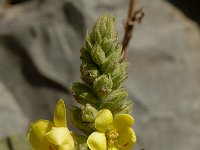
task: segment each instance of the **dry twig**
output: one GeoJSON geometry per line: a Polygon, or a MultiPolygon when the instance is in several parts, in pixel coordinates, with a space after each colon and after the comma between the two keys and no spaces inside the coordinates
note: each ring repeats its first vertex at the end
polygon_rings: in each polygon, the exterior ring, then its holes
{"type": "Polygon", "coordinates": [[[135,8],[136,2],[136,0],[130,0],[130,5],[129,9],[128,18],[125,25],[125,33],[122,44],[122,49],[124,53],[124,58],[127,59],[127,48],[130,40],[132,36],[132,31],[133,33],[134,26],[136,22],[141,23],[142,20],[144,16],[144,12],[142,8],[136,11],[136,6],[135,8]]]}

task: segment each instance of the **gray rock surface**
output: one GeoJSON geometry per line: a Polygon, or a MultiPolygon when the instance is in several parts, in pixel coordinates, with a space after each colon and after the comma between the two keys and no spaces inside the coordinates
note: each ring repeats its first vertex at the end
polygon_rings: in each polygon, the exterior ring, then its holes
{"type": "MultiPolygon", "coordinates": [[[[51,119],[57,100],[61,97],[69,104],[73,104],[72,97],[69,91],[70,84],[75,80],[79,79],[79,66],[80,62],[79,57],[79,51],[83,38],[83,34],[87,25],[88,20],[83,10],[83,5],[81,1],[72,2],[67,0],[62,0],[57,2],[48,0],[49,1],[34,1],[8,6],[10,5],[1,5],[0,8],[0,82],[6,91],[7,95],[11,94],[13,103],[9,102],[11,108],[7,109],[10,106],[6,105],[6,109],[2,109],[0,115],[1,120],[0,137],[16,134],[23,131],[25,132],[32,121],[41,118],[51,119]],[[8,116],[13,115],[12,119],[7,121],[6,113],[8,116]],[[16,125],[17,130],[11,128],[16,125]],[[18,118],[14,116],[18,114],[18,118]],[[12,108],[17,108],[12,111],[12,108]]],[[[0,105],[9,101],[4,95],[0,95],[0,105]]]]}
{"type": "MultiPolygon", "coordinates": [[[[73,100],[69,92],[69,87],[71,82],[79,80],[79,50],[81,46],[86,29],[90,28],[95,19],[102,13],[106,11],[114,14],[117,18],[117,29],[122,40],[123,34],[123,22],[127,15],[128,5],[128,1],[115,0],[115,3],[111,0],[93,1],[95,0],[79,0],[75,1],[65,0],[53,1],[55,0],[35,1],[30,2],[7,7],[0,5],[0,117],[0,136],[2,137],[10,134],[14,134],[25,131],[29,122],[39,118],[51,118],[56,101],[59,97],[63,97],[68,104],[72,104],[73,100]],[[11,129],[14,126],[19,129],[18,131],[11,129]]],[[[140,0],[137,5],[145,8],[146,16],[142,24],[136,26],[134,33],[134,37],[131,41],[128,51],[128,59],[131,65],[129,72],[129,77],[126,83],[126,88],[130,91],[130,96],[134,101],[135,128],[138,139],[136,149],[155,150],[182,150],[199,149],[200,145],[199,141],[200,135],[200,116],[199,118],[200,109],[200,33],[198,25],[194,22],[190,20],[180,11],[168,2],[161,0],[140,0]]]]}
{"type": "Polygon", "coordinates": [[[1,136],[5,136],[5,133],[2,132],[6,131],[6,134],[13,134],[13,132],[16,133],[21,133],[25,132],[23,131],[26,127],[28,122],[28,117],[27,119],[25,115],[22,111],[22,110],[17,103],[17,101],[10,91],[5,87],[3,83],[0,82],[0,92],[1,98],[0,105],[1,115],[1,119],[0,126],[1,136]],[[16,131],[16,129],[20,129],[16,131]],[[6,125],[5,123],[6,121],[6,125]]]}

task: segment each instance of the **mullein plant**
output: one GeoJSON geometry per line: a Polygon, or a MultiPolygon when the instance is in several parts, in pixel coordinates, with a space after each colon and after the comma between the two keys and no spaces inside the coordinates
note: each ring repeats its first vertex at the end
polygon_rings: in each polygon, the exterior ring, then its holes
{"type": "Polygon", "coordinates": [[[123,86],[124,81],[127,79],[127,71],[128,63],[124,60],[124,56],[121,45],[118,41],[117,33],[115,29],[115,19],[112,15],[104,14],[96,22],[91,32],[86,34],[85,42],[81,50],[81,57],[82,63],[80,69],[82,82],[76,82],[71,85],[71,90],[75,99],[80,105],[68,108],[70,121],[74,127],[82,131],[83,135],[79,135],[76,133],[71,131],[67,128],[66,113],[65,105],[63,99],[59,100],[55,110],[53,122],[46,120],[40,120],[32,123],[28,137],[33,150],[131,150],[136,142],[136,135],[131,127],[135,121],[131,115],[132,113],[132,103],[128,98],[127,100],[128,93],[123,86]]]}

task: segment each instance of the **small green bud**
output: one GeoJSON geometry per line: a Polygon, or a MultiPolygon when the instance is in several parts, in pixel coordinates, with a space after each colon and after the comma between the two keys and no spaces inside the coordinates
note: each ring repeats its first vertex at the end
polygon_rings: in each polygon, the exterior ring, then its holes
{"type": "Polygon", "coordinates": [[[113,85],[113,89],[116,89],[120,87],[123,82],[127,77],[126,68],[127,70],[128,64],[128,63],[124,61],[119,64],[118,65],[114,71],[113,71],[111,75],[112,77],[113,85]]]}
{"type": "Polygon", "coordinates": [[[81,55],[80,57],[82,61],[92,62],[92,59],[89,52],[88,52],[86,48],[83,47],[83,49],[82,47],[80,51],[81,55]]]}
{"type": "Polygon", "coordinates": [[[93,46],[91,42],[90,41],[90,37],[88,31],[85,38],[85,46],[88,52],[91,53],[93,46]]]}
{"type": "Polygon", "coordinates": [[[91,56],[93,60],[97,65],[98,63],[98,66],[101,66],[105,59],[105,52],[102,50],[100,45],[98,44],[94,46],[91,52],[91,56]]]}
{"type": "Polygon", "coordinates": [[[106,37],[110,39],[116,38],[117,34],[115,30],[115,18],[114,16],[105,14],[105,15],[102,16],[100,20],[99,18],[99,20],[101,24],[101,27],[100,25],[99,29],[103,35],[103,37],[106,37]],[[106,30],[105,28],[106,26],[106,30]],[[102,25],[103,24],[105,25],[102,25]]]}
{"type": "Polygon", "coordinates": [[[92,31],[97,30],[99,33],[100,31],[100,29],[102,25],[101,18],[101,16],[95,23],[92,29],[92,31]]]}
{"type": "Polygon", "coordinates": [[[70,109],[70,121],[73,125],[74,126],[78,129],[80,130],[87,135],[88,135],[93,132],[94,132],[95,129],[92,127],[90,126],[94,126],[92,122],[92,125],[88,122],[82,120],[82,111],[81,109],[77,107],[72,107],[74,108],[70,109]]]}
{"type": "Polygon", "coordinates": [[[83,81],[87,83],[88,81],[90,85],[92,85],[95,79],[99,77],[101,74],[101,73],[98,68],[97,68],[95,64],[91,63],[90,63],[83,61],[80,68],[81,73],[83,81]]]}
{"type": "Polygon", "coordinates": [[[104,108],[111,109],[109,110],[114,111],[115,109],[119,109],[122,104],[123,106],[123,104],[126,99],[126,98],[128,95],[127,91],[126,91],[123,89],[118,89],[114,91],[107,97],[106,98],[103,102],[101,106],[102,108],[100,109],[104,108]]]}
{"type": "Polygon", "coordinates": [[[101,70],[102,68],[103,73],[108,74],[108,73],[112,73],[116,67],[118,62],[121,55],[121,48],[122,48],[119,44],[115,51],[110,54],[105,60],[102,65],[101,70]]]}
{"type": "Polygon", "coordinates": [[[121,113],[122,114],[128,114],[132,115],[132,110],[133,104],[131,100],[125,100],[124,102],[120,107],[119,111],[115,112],[119,114],[121,113]]]}
{"type": "Polygon", "coordinates": [[[94,123],[95,121],[96,116],[98,115],[99,111],[94,108],[94,107],[89,104],[87,104],[81,108],[82,110],[82,120],[86,122],[94,123]]]}
{"type": "Polygon", "coordinates": [[[99,21],[101,25],[102,26],[98,27],[99,30],[101,34],[102,38],[102,39],[106,37],[107,29],[105,22],[99,21]]]}
{"type": "Polygon", "coordinates": [[[101,46],[101,47],[105,53],[107,57],[107,53],[109,53],[115,51],[116,45],[117,47],[116,39],[109,39],[106,37],[105,37],[100,44],[101,46]]]}
{"type": "Polygon", "coordinates": [[[92,42],[94,46],[94,44],[99,44],[102,40],[102,38],[100,32],[98,30],[94,29],[91,34],[91,44],[92,42]]]}
{"type": "Polygon", "coordinates": [[[111,54],[112,56],[114,52],[115,53],[114,57],[115,55],[114,59],[114,61],[115,59],[118,63],[120,59],[121,61],[122,53],[122,45],[118,44],[116,44],[115,49],[114,51],[109,51],[107,54],[108,58],[111,54]]]}
{"type": "Polygon", "coordinates": [[[96,91],[96,92],[100,98],[103,98],[109,94],[112,90],[112,88],[113,84],[112,79],[110,75],[108,75],[108,76],[104,74],[102,75],[95,80],[94,83],[93,87],[96,91]]]}
{"type": "Polygon", "coordinates": [[[92,104],[97,104],[98,102],[98,98],[94,95],[96,95],[90,87],[85,84],[81,83],[73,83],[71,87],[72,93],[75,98],[76,99],[78,103],[83,104],[91,103],[92,104]]]}

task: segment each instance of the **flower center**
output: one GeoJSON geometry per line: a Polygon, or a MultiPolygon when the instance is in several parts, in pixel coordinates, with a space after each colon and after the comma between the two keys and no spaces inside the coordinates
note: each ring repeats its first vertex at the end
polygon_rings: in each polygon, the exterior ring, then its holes
{"type": "Polygon", "coordinates": [[[51,146],[49,146],[49,150],[56,150],[51,146]]]}
{"type": "Polygon", "coordinates": [[[116,130],[117,129],[108,129],[105,134],[106,136],[108,147],[112,147],[117,143],[117,139],[119,135],[116,130]]]}

